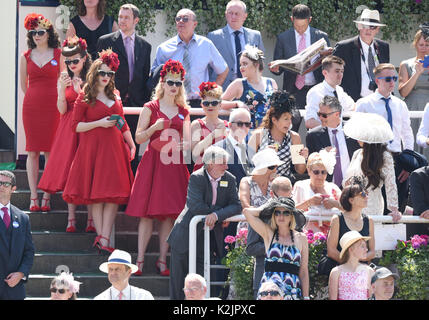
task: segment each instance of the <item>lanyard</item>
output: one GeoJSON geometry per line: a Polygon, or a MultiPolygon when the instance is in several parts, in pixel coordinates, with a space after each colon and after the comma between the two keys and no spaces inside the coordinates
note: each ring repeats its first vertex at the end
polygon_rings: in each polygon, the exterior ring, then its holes
{"type": "MultiPolygon", "coordinates": [[[[365,66],[367,73],[368,76],[371,81],[371,78],[369,70],[365,60],[365,58],[362,45],[361,43],[361,39],[359,38],[358,37],[358,41],[361,57],[361,58],[365,66]]],[[[379,63],[379,59],[378,56],[379,54],[378,47],[375,41],[373,41],[374,45],[375,53],[375,57],[374,55],[375,62],[379,63]]],[[[371,46],[369,46],[370,51],[371,50],[371,46]]]]}

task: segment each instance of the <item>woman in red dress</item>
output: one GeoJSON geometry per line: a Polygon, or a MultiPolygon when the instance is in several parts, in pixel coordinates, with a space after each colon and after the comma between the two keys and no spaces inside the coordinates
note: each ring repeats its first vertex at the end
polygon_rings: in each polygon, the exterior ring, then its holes
{"type": "Polygon", "coordinates": [[[166,240],[171,230],[175,220],[185,206],[189,173],[184,158],[185,152],[189,152],[190,124],[189,107],[186,102],[185,93],[183,83],[185,72],[180,62],[169,60],[165,64],[161,72],[161,78],[156,88],[154,99],[144,105],[140,115],[135,137],[136,142],[140,144],[150,140],[136,172],[136,178],[131,192],[130,199],[125,213],[131,216],[140,217],[138,237],[138,250],[137,265],[140,269],[133,275],[141,275],[144,261],[144,255],[149,241],[152,235],[153,219],[157,219],[161,221],[159,233],[160,255],[156,265],[161,275],[168,276],[169,272],[166,262],[168,247],[166,240]]]}
{"type": "Polygon", "coordinates": [[[200,96],[202,100],[201,105],[206,116],[195,120],[191,123],[192,151],[192,155],[195,163],[193,171],[197,170],[203,166],[202,160],[202,156],[204,152],[208,147],[225,138],[226,134],[226,129],[229,123],[225,120],[222,120],[218,117],[221,104],[222,87],[217,85],[215,82],[204,82],[199,86],[200,92],[200,96]]]}
{"type": "Polygon", "coordinates": [[[104,251],[113,252],[113,248],[109,246],[111,232],[115,220],[119,204],[127,204],[133,181],[133,174],[131,169],[130,162],[134,157],[135,147],[129,128],[125,121],[119,94],[114,85],[114,75],[119,65],[118,55],[110,50],[100,52],[100,58],[94,61],[87,74],[87,81],[77,99],[74,106],[72,128],[80,134],[78,148],[71,166],[63,194],[64,200],[69,203],[90,205],[97,234],[94,245],[104,251]]]}
{"type": "MultiPolygon", "coordinates": [[[[60,121],[54,141],[49,162],[46,166],[44,172],[38,185],[39,189],[51,194],[61,191],[63,191],[74,156],[77,149],[78,141],[78,136],[76,132],[72,130],[72,116],[74,103],[80,92],[86,78],[86,75],[92,62],[87,50],[86,42],[83,38],[71,37],[64,41],[62,50],[62,54],[67,70],[61,74],[58,84],[58,94],[57,107],[61,115],[60,121]]],[[[65,232],[76,232],[75,223],[76,204],[68,203],[68,224],[65,232]]],[[[95,232],[93,225],[92,214],[88,210],[88,219],[86,232],[95,232]]]]}
{"type": "Polygon", "coordinates": [[[50,194],[45,192],[42,198],[42,204],[40,208],[37,190],[37,183],[39,172],[39,163],[40,153],[44,152],[46,166],[58,125],[60,116],[56,106],[57,98],[57,82],[60,71],[60,60],[61,52],[59,38],[50,21],[44,18],[42,14],[31,13],[26,16],[24,26],[28,30],[27,37],[28,50],[20,57],[20,70],[21,88],[25,94],[23,102],[22,115],[26,141],[26,149],[28,153],[26,165],[30,194],[30,211],[50,211],[50,194]]]}

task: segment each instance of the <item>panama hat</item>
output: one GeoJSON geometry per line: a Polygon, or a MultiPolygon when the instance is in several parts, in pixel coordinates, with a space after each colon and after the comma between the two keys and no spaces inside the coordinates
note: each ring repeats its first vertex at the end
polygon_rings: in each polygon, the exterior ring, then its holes
{"type": "Polygon", "coordinates": [[[354,20],[354,22],[359,24],[371,26],[387,26],[384,24],[380,23],[380,18],[379,11],[377,10],[364,9],[361,14],[361,15],[358,20],[354,20]]]}
{"type": "Polygon", "coordinates": [[[389,124],[386,119],[381,116],[377,114],[372,113],[354,112],[351,117],[344,126],[344,133],[348,136],[356,140],[371,144],[378,143],[387,143],[394,138],[393,132],[389,124]]]}
{"type": "Polygon", "coordinates": [[[254,168],[251,173],[251,175],[265,174],[267,168],[271,166],[279,166],[283,164],[284,164],[284,162],[280,160],[278,156],[276,151],[272,148],[268,147],[258,152],[252,157],[252,161],[255,167],[254,168]]]}
{"type": "Polygon", "coordinates": [[[128,252],[117,249],[115,249],[109,257],[107,262],[102,263],[99,268],[102,272],[107,273],[108,273],[108,265],[113,263],[116,264],[121,264],[129,266],[131,269],[132,273],[135,273],[138,269],[137,265],[132,264],[131,261],[131,256],[128,252]]]}
{"type": "Polygon", "coordinates": [[[280,197],[276,198],[272,198],[262,206],[262,209],[259,215],[259,218],[266,223],[269,224],[273,214],[273,210],[276,208],[283,208],[292,211],[295,221],[296,227],[295,225],[295,230],[301,232],[303,227],[307,224],[307,220],[302,211],[295,208],[295,203],[293,199],[288,197],[280,197]]]}
{"type": "Polygon", "coordinates": [[[346,232],[341,238],[340,241],[340,245],[342,249],[340,253],[340,259],[342,259],[343,255],[344,255],[348,248],[356,242],[362,239],[366,241],[367,241],[371,238],[370,237],[366,237],[361,235],[358,231],[353,230],[353,231],[346,232]]]}

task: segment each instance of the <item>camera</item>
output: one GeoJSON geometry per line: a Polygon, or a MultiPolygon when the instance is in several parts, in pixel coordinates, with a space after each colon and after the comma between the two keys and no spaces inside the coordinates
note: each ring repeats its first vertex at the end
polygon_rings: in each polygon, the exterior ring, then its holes
{"type": "Polygon", "coordinates": [[[378,86],[377,85],[375,81],[373,80],[371,80],[368,87],[370,89],[368,90],[374,91],[376,90],[378,86]]]}

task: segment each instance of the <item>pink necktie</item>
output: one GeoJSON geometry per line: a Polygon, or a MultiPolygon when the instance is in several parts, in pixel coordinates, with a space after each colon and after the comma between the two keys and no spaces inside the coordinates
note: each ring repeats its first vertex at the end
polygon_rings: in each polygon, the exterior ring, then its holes
{"type": "Polygon", "coordinates": [[[122,290],[119,294],[118,300],[122,300],[123,296],[122,290]]]}
{"type": "MultiPolygon", "coordinates": [[[[304,86],[305,84],[305,76],[303,75],[297,75],[295,85],[300,91],[304,86]]],[[[298,54],[306,48],[305,34],[304,33],[301,37],[298,47],[298,54]]]]}
{"type": "Polygon", "coordinates": [[[2,210],[4,212],[3,221],[6,227],[7,230],[10,224],[10,216],[8,212],[8,208],[7,207],[3,207],[2,210]]]}
{"type": "Polygon", "coordinates": [[[131,82],[133,78],[134,62],[134,51],[132,45],[133,44],[132,40],[133,39],[129,36],[125,38],[125,47],[127,55],[128,64],[129,68],[129,82],[131,82]]]}
{"type": "Polygon", "coordinates": [[[217,186],[218,182],[216,180],[212,179],[210,179],[212,187],[212,195],[213,193],[212,201],[212,205],[215,205],[217,197],[217,186]]]}

